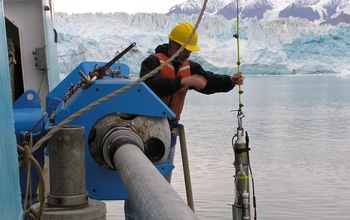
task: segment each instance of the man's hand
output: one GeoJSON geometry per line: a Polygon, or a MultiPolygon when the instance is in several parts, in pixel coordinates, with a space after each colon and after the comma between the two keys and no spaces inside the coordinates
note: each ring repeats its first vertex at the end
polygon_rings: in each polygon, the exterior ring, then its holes
{"type": "Polygon", "coordinates": [[[244,82],[244,77],[241,72],[239,72],[231,76],[230,80],[236,85],[242,85],[244,84],[243,80],[244,82]]]}
{"type": "Polygon", "coordinates": [[[191,76],[183,78],[182,77],[181,83],[182,87],[186,88],[190,88],[191,87],[196,89],[197,90],[201,90],[206,86],[207,82],[207,80],[203,77],[199,75],[191,75],[191,76]]]}

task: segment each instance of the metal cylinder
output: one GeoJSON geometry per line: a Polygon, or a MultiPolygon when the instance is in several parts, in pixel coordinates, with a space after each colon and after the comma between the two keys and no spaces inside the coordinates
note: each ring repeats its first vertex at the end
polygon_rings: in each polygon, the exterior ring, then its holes
{"type": "Polygon", "coordinates": [[[84,127],[80,126],[67,126],[62,128],[51,137],[49,141],[50,159],[50,191],[47,197],[49,205],[62,207],[73,206],[86,206],[88,203],[88,194],[86,191],[85,168],[85,159],[84,136],[84,127]]]}
{"type": "Polygon", "coordinates": [[[235,185],[236,189],[235,202],[232,207],[233,215],[233,219],[250,219],[250,205],[249,188],[250,190],[249,183],[249,167],[248,148],[243,131],[239,130],[237,134],[237,139],[234,146],[235,156],[235,185]]]}
{"type": "Polygon", "coordinates": [[[178,129],[178,133],[180,140],[181,155],[182,159],[183,168],[185,183],[186,190],[187,202],[190,208],[194,211],[194,201],[193,197],[191,180],[190,173],[189,163],[187,150],[187,146],[186,142],[184,126],[182,124],[178,124],[177,129],[178,129]]]}
{"type": "Polygon", "coordinates": [[[119,125],[115,125],[117,126],[111,128],[106,134],[103,139],[103,144],[101,145],[103,149],[103,156],[105,161],[111,168],[115,168],[113,162],[113,156],[116,150],[120,147],[127,143],[132,143],[140,148],[143,153],[144,149],[144,144],[140,137],[133,131],[128,127],[127,126],[119,125]]]}
{"type": "Polygon", "coordinates": [[[125,145],[119,147],[115,152],[113,159],[114,164],[128,193],[129,199],[139,219],[146,219],[159,220],[163,219],[174,220],[180,219],[187,220],[199,219],[189,207],[170,185],[166,180],[157,170],[154,166],[141,150],[140,147],[133,144],[126,143],[125,145]]]}
{"type": "Polygon", "coordinates": [[[169,155],[171,135],[168,122],[166,118],[162,118],[142,116],[130,116],[119,113],[107,115],[98,120],[92,128],[89,134],[89,148],[90,154],[97,163],[102,167],[114,169],[113,165],[111,163],[112,159],[105,155],[112,149],[109,145],[115,145],[114,142],[123,142],[122,138],[129,136],[136,140],[140,138],[144,145],[140,145],[148,158],[150,159],[152,163],[156,165],[165,163],[169,155]],[[135,134],[139,138],[134,138],[135,134]]]}

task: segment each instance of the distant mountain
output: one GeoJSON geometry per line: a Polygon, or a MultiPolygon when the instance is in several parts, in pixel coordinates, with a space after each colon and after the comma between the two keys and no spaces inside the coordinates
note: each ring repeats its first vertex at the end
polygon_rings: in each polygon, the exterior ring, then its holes
{"type": "Polygon", "coordinates": [[[221,15],[225,17],[226,19],[230,19],[238,17],[237,16],[237,5],[236,1],[233,1],[223,7],[215,14],[220,15],[221,15]]]}
{"type": "Polygon", "coordinates": [[[253,18],[255,17],[260,20],[263,19],[264,15],[264,13],[268,11],[273,9],[273,5],[270,0],[257,0],[253,2],[249,2],[242,8],[241,15],[242,18],[253,18]]]}
{"type": "Polygon", "coordinates": [[[347,0],[332,0],[330,1],[324,5],[325,12],[324,17],[324,21],[320,23],[322,24],[327,24],[336,25],[342,22],[349,23],[350,23],[350,2],[347,0]]]}
{"type": "Polygon", "coordinates": [[[317,10],[315,9],[315,5],[321,1],[319,0],[311,0],[307,1],[303,0],[296,0],[298,1],[294,2],[286,8],[282,10],[278,13],[280,18],[297,17],[306,19],[311,21],[320,20],[321,16],[317,10]]]}
{"type": "MultiPolygon", "coordinates": [[[[185,2],[174,6],[173,6],[166,15],[177,14],[187,14],[185,15],[199,14],[202,8],[204,0],[189,0],[185,2]]],[[[223,7],[225,6],[226,2],[223,0],[212,0],[207,2],[205,13],[210,14],[214,14],[223,7]]]]}
{"type": "Polygon", "coordinates": [[[293,17],[297,17],[306,19],[312,21],[318,21],[322,24],[329,24],[336,25],[342,22],[350,24],[350,0],[297,0],[284,9],[280,11],[279,16],[280,18],[293,17]]]}
{"type": "MultiPolygon", "coordinates": [[[[266,14],[272,14],[276,16],[269,16],[269,19],[273,19],[293,17],[305,19],[322,24],[329,24],[336,25],[342,22],[350,24],[350,0],[290,0],[283,3],[287,5],[280,4],[279,0],[247,0],[245,1],[240,1],[239,10],[240,18],[255,18],[259,20],[263,20],[266,19],[266,14]]],[[[205,12],[207,14],[212,14],[221,15],[228,19],[232,19],[237,17],[237,1],[235,0],[230,2],[223,0],[212,0],[208,2],[205,12]]],[[[180,4],[173,6],[166,15],[175,14],[187,14],[185,15],[199,14],[201,10],[204,0],[188,0],[180,4]]]]}
{"type": "Polygon", "coordinates": [[[323,24],[327,24],[336,25],[342,22],[349,23],[350,19],[350,12],[349,14],[343,13],[345,12],[340,12],[340,13],[333,16],[323,22],[320,23],[323,24]]]}
{"type": "Polygon", "coordinates": [[[177,14],[183,14],[187,15],[198,14],[201,10],[201,6],[199,0],[194,0],[196,1],[190,1],[179,4],[172,7],[166,15],[177,14]]]}

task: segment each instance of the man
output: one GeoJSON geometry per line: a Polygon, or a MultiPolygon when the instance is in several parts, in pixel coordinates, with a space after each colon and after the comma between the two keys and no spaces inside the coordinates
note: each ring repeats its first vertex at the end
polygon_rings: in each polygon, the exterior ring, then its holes
{"type": "MultiPolygon", "coordinates": [[[[198,33],[196,32],[182,52],[170,63],[159,72],[154,75],[145,82],[163,101],[176,115],[176,117],[169,120],[171,126],[176,126],[180,118],[183,107],[186,94],[189,89],[193,89],[201,93],[207,94],[211,94],[219,92],[227,92],[233,89],[235,85],[243,85],[244,77],[240,72],[231,76],[225,75],[220,75],[204,70],[201,65],[188,59],[191,53],[192,52],[201,50],[197,43],[198,39],[198,33]]],[[[174,54],[187,40],[194,28],[190,23],[184,22],[175,26],[169,35],[169,44],[158,45],[155,51],[156,53],[149,56],[142,62],[140,76],[141,77],[150,72],[163,63],[174,54]]],[[[174,140],[171,147],[175,146],[174,140]]]]}
{"type": "MultiPolygon", "coordinates": [[[[169,119],[170,130],[176,127],[180,118],[184,103],[186,94],[189,89],[193,89],[201,93],[207,94],[211,94],[219,92],[227,92],[233,89],[235,85],[243,85],[244,77],[241,73],[237,73],[231,76],[215,74],[209,71],[205,71],[200,64],[188,59],[191,53],[200,50],[198,43],[198,33],[196,32],[191,39],[183,51],[170,63],[157,73],[145,81],[149,88],[154,91],[175,114],[174,118],[169,119]]],[[[144,76],[159,66],[179,50],[179,49],[188,39],[194,28],[192,24],[185,22],[175,26],[169,35],[169,43],[157,46],[155,50],[156,53],[151,55],[144,60],[141,65],[140,77],[144,76]]],[[[126,201],[124,210],[126,219],[137,219],[130,206],[129,201],[126,201]]],[[[176,141],[176,136],[172,136],[171,145],[171,149],[169,155],[169,160],[173,163],[176,141]]],[[[171,173],[167,178],[169,183],[171,179],[171,173]]]]}

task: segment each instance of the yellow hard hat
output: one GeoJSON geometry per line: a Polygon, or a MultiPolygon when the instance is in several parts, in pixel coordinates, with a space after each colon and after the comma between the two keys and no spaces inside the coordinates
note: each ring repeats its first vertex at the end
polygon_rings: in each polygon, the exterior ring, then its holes
{"type": "MultiPolygon", "coordinates": [[[[170,40],[174,41],[182,45],[185,43],[192,32],[194,28],[193,25],[187,22],[183,22],[175,26],[169,35],[170,40]]],[[[185,48],[187,50],[192,52],[193,51],[198,51],[201,49],[200,48],[197,43],[198,39],[198,35],[197,30],[185,48]]]]}

